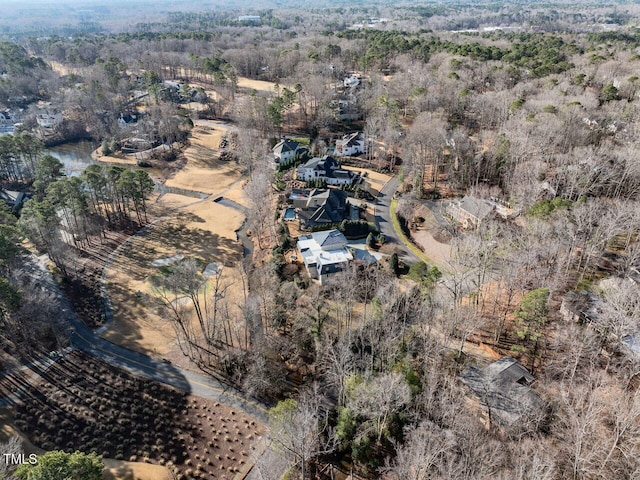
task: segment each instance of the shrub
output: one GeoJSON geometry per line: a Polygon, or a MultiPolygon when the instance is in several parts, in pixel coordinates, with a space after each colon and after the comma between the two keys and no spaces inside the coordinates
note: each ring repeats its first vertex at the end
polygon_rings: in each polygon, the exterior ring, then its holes
{"type": "Polygon", "coordinates": [[[537,202],[531,207],[529,211],[529,215],[533,217],[546,218],[550,217],[554,212],[567,208],[573,205],[573,201],[560,197],[556,197],[551,200],[542,200],[537,202]]]}
{"type": "Polygon", "coordinates": [[[399,274],[400,267],[399,264],[399,259],[398,254],[394,252],[391,256],[390,259],[390,267],[393,274],[397,277],[399,274]]]}

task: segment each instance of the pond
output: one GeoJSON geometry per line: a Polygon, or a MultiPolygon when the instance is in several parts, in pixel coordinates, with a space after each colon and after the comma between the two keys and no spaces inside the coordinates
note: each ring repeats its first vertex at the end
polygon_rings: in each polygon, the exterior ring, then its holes
{"type": "Polygon", "coordinates": [[[87,140],[82,140],[75,142],[70,142],[66,143],[46,149],[45,153],[52,155],[61,161],[64,165],[64,171],[69,176],[76,176],[83,172],[86,167],[91,164],[96,163],[91,154],[97,147],[97,145],[87,140]]]}

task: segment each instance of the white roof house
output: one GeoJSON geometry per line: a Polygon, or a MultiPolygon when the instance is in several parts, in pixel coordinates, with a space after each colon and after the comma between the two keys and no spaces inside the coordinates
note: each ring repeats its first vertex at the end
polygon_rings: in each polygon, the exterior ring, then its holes
{"type": "Polygon", "coordinates": [[[347,240],[342,233],[337,230],[329,230],[327,231],[316,232],[309,235],[300,237],[297,246],[309,274],[313,278],[317,278],[322,285],[331,275],[344,270],[348,267],[349,263],[353,260],[353,256],[347,247],[347,240]]]}
{"type": "Polygon", "coordinates": [[[351,75],[344,78],[343,83],[345,88],[352,88],[359,87],[361,84],[361,78],[358,76],[354,74],[351,75]]]}

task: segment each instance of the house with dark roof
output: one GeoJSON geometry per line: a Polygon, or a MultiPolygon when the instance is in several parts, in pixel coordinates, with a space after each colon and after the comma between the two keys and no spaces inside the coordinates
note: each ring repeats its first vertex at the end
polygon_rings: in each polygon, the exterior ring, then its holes
{"type": "Polygon", "coordinates": [[[24,192],[13,191],[0,189],[0,201],[4,201],[11,209],[15,213],[19,212],[23,205],[27,200],[31,198],[31,194],[24,192]]]}
{"type": "Polygon", "coordinates": [[[327,230],[300,237],[297,243],[298,250],[308,272],[311,278],[318,279],[321,285],[324,283],[334,274],[345,270],[353,260],[353,256],[347,247],[347,240],[343,234],[337,230],[327,230]]]}
{"type": "Polygon", "coordinates": [[[345,136],[340,140],[336,141],[336,154],[343,156],[351,156],[366,153],[367,149],[366,146],[365,135],[361,132],[355,132],[345,136]]]}
{"type": "Polygon", "coordinates": [[[137,122],[137,115],[121,113],[118,119],[118,124],[121,129],[131,129],[137,122]]]}
{"type": "Polygon", "coordinates": [[[6,125],[11,124],[11,125],[15,123],[15,119],[13,113],[10,109],[5,109],[1,111],[0,112],[0,125],[6,125]]]}
{"type": "Polygon", "coordinates": [[[343,220],[349,218],[351,207],[348,202],[348,196],[346,192],[336,189],[313,189],[293,193],[290,198],[296,213],[296,217],[299,221],[302,228],[310,228],[315,226],[339,223],[343,220]]]}
{"type": "Polygon", "coordinates": [[[490,425],[500,424],[504,426],[513,425],[524,417],[540,415],[544,405],[542,401],[529,386],[534,382],[534,378],[529,371],[516,360],[510,357],[502,357],[501,359],[482,368],[470,366],[461,373],[460,378],[474,393],[478,402],[487,416],[490,425]]]}
{"type": "Polygon", "coordinates": [[[490,202],[486,200],[480,199],[467,195],[460,200],[452,202],[446,209],[446,213],[451,217],[453,221],[465,228],[476,228],[495,211],[495,206],[490,202]]]}
{"type": "Polygon", "coordinates": [[[287,165],[293,162],[300,147],[299,146],[298,142],[290,139],[283,139],[276,143],[272,150],[276,164],[287,165]]]}
{"type": "Polygon", "coordinates": [[[298,180],[311,181],[320,180],[326,182],[327,185],[351,185],[361,178],[354,172],[342,169],[336,159],[326,154],[320,158],[316,157],[311,159],[307,162],[296,169],[296,176],[298,180]]]}

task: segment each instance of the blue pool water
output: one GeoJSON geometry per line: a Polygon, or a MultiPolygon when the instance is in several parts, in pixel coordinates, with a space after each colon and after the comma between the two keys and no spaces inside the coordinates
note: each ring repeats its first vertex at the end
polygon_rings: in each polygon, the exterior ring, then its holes
{"type": "Polygon", "coordinates": [[[284,215],[284,219],[285,221],[290,220],[294,220],[295,218],[295,209],[293,208],[287,208],[285,211],[284,215]]]}

